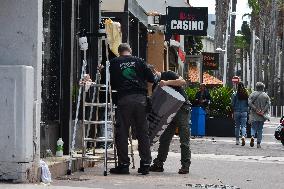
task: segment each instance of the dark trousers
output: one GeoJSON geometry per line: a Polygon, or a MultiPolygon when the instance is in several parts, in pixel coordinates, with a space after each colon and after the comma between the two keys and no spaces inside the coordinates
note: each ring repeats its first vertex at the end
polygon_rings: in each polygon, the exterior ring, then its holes
{"type": "Polygon", "coordinates": [[[138,149],[142,164],[147,165],[151,164],[151,158],[150,143],[148,134],[149,130],[148,124],[146,118],[146,113],[147,103],[145,95],[137,94],[131,94],[133,95],[128,95],[121,98],[118,102],[118,123],[116,129],[116,140],[118,160],[118,164],[130,164],[130,160],[128,156],[128,144],[129,130],[130,126],[135,127],[137,140],[138,140],[138,149]]]}
{"type": "Polygon", "coordinates": [[[177,128],[179,128],[180,145],[181,151],[181,165],[184,167],[189,167],[191,162],[190,138],[190,128],[191,124],[190,119],[190,115],[191,110],[190,105],[184,104],[177,113],[176,115],[168,127],[166,128],[164,132],[161,136],[159,142],[160,142],[158,150],[158,154],[157,158],[153,161],[155,164],[162,165],[166,161],[169,150],[169,146],[177,128]]]}

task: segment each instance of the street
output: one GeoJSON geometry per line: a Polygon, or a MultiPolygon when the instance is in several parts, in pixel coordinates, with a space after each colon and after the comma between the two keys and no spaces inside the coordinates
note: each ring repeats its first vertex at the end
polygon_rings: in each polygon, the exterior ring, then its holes
{"type": "MultiPolygon", "coordinates": [[[[238,188],[245,189],[270,189],[275,188],[279,189],[284,187],[283,175],[284,173],[284,149],[281,143],[275,140],[273,135],[277,122],[277,118],[265,124],[264,135],[264,141],[261,149],[253,148],[249,147],[249,138],[245,147],[236,146],[233,138],[212,138],[208,137],[191,139],[192,157],[192,164],[190,170],[190,174],[186,175],[179,175],[177,172],[180,167],[179,138],[175,137],[172,143],[169,155],[164,167],[165,173],[150,173],[150,175],[143,176],[136,173],[139,166],[139,159],[136,151],[136,169],[131,169],[131,175],[113,175],[103,176],[103,168],[102,163],[94,168],[90,168],[83,172],[77,172],[70,176],[65,176],[54,179],[51,185],[47,187],[41,184],[18,184],[14,185],[10,184],[4,184],[0,185],[0,189],[12,189],[17,188],[26,189],[35,188],[65,189],[80,188],[84,189],[88,188],[101,189],[145,189],[161,189],[184,188],[219,188],[234,189],[238,188]]],[[[154,159],[158,153],[154,152],[152,154],[154,159]]],[[[154,145],[153,152],[157,150],[157,145],[154,145]]]]}

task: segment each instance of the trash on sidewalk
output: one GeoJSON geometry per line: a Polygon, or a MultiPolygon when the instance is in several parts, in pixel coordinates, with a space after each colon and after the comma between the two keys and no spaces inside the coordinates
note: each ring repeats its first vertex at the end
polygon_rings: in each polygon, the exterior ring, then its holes
{"type": "Polygon", "coordinates": [[[62,138],[59,138],[57,142],[56,155],[56,157],[63,157],[63,147],[64,141],[63,143],[62,138]]]}
{"type": "Polygon", "coordinates": [[[41,181],[46,184],[48,184],[53,181],[51,179],[51,174],[49,170],[48,165],[42,160],[40,160],[41,174],[41,181]]]}

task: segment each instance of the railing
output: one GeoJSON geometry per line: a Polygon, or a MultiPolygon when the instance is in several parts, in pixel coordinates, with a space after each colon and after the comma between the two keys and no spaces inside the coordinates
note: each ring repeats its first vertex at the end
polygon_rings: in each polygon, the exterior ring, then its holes
{"type": "Polygon", "coordinates": [[[280,117],[284,116],[284,106],[271,106],[270,109],[270,113],[271,117],[280,117]]]}

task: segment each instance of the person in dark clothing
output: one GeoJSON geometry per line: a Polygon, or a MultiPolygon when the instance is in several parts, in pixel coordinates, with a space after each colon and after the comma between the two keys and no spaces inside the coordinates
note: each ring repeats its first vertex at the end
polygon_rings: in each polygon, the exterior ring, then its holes
{"type": "Polygon", "coordinates": [[[110,61],[110,79],[112,88],[118,91],[118,110],[117,114],[118,118],[116,128],[116,140],[118,160],[118,166],[114,168],[110,169],[110,173],[117,174],[129,174],[129,170],[130,160],[128,156],[128,144],[129,130],[130,126],[135,128],[138,141],[138,149],[141,160],[140,161],[140,168],[137,170],[144,175],[149,173],[149,169],[151,162],[150,140],[148,134],[149,130],[146,118],[147,99],[147,82],[154,83],[154,75],[151,70],[142,59],[135,57],[131,55],[131,49],[129,45],[124,43],[118,47],[119,57],[115,58],[110,61]]]}
{"type": "Polygon", "coordinates": [[[205,109],[209,104],[211,99],[210,93],[209,92],[206,88],[205,84],[201,84],[200,86],[200,90],[196,93],[195,100],[194,106],[195,104],[195,106],[199,106],[205,109]]]}
{"type": "Polygon", "coordinates": [[[161,87],[166,86],[170,86],[182,95],[186,100],[170,124],[165,130],[161,136],[159,141],[160,143],[158,150],[158,154],[156,159],[154,159],[153,164],[150,168],[150,171],[157,172],[163,172],[164,170],[163,165],[166,160],[168,154],[170,143],[174,135],[177,127],[179,130],[180,143],[181,153],[181,164],[182,166],[178,173],[181,174],[189,174],[189,169],[191,162],[190,137],[190,125],[191,127],[190,117],[191,107],[186,94],[182,87],[187,83],[184,79],[174,72],[170,71],[163,72],[159,72],[152,68],[152,71],[156,74],[157,78],[154,86],[158,84],[157,81],[161,87]]]}

